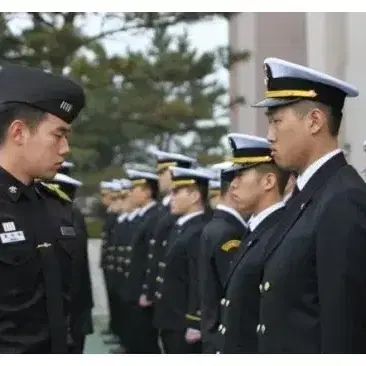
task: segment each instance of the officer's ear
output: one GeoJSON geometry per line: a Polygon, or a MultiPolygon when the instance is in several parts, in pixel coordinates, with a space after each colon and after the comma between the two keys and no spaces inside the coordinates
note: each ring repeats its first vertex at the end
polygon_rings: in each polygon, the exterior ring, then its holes
{"type": "Polygon", "coordinates": [[[273,189],[276,186],[277,182],[277,177],[275,173],[273,172],[268,172],[268,173],[263,175],[262,178],[262,185],[265,191],[269,191],[273,189]]]}
{"type": "Polygon", "coordinates": [[[7,137],[17,145],[20,146],[24,144],[27,138],[31,135],[31,131],[30,129],[25,122],[19,119],[15,119],[17,120],[12,121],[9,126],[7,132],[7,137]]]}
{"type": "Polygon", "coordinates": [[[187,187],[189,193],[192,201],[192,204],[196,204],[200,201],[201,197],[201,195],[197,187],[195,186],[189,186],[191,187],[187,187]]]}

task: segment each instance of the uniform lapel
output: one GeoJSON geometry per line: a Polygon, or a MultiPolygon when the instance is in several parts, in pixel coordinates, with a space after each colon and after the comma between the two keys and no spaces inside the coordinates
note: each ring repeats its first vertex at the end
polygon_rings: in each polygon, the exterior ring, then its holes
{"type": "Polygon", "coordinates": [[[269,240],[269,244],[264,259],[268,260],[269,257],[281,243],[283,239],[305,210],[311,201],[315,193],[327,183],[331,176],[335,175],[338,171],[340,169],[347,164],[343,154],[338,154],[325,163],[311,178],[302,191],[295,197],[289,201],[284,214],[274,233],[269,240]]]}
{"type": "Polygon", "coordinates": [[[240,249],[234,259],[229,269],[228,274],[226,278],[225,287],[228,285],[229,281],[233,274],[236,268],[248,251],[255,246],[260,239],[261,235],[268,229],[272,227],[278,220],[279,213],[283,212],[284,208],[280,208],[269,215],[263,220],[253,232],[249,233],[244,237],[240,246],[240,249]]]}

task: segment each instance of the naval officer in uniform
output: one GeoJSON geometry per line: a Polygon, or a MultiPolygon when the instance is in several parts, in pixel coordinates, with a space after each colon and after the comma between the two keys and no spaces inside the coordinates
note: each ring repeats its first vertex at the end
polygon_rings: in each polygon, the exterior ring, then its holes
{"type": "MultiPolygon", "coordinates": [[[[224,286],[230,264],[237,252],[242,238],[247,230],[247,224],[243,218],[244,212],[240,212],[239,208],[239,204],[234,198],[233,191],[230,187],[231,181],[234,175],[230,173],[227,178],[225,175],[225,170],[232,166],[232,162],[223,162],[210,167],[214,170],[218,170],[220,178],[220,190],[219,199],[213,210],[212,220],[207,224],[202,232],[201,239],[201,245],[199,267],[200,298],[202,311],[201,323],[203,346],[203,353],[214,353],[218,350],[217,339],[219,338],[217,329],[220,322],[220,301],[224,294],[224,286]]],[[[213,182],[217,182],[217,180],[209,181],[210,187],[213,182]]]]}
{"type": "Polygon", "coordinates": [[[301,65],[274,58],[268,58],[264,61],[266,86],[265,99],[254,106],[266,109],[268,120],[268,139],[271,143],[272,156],[280,167],[297,172],[297,182],[283,218],[268,243],[262,284],[266,285],[260,302],[260,317],[258,327],[259,351],[263,353],[365,353],[366,338],[366,186],[359,174],[346,160],[338,145],[338,135],[342,119],[344,103],[347,97],[357,97],[359,93],[356,87],[334,77],[301,65]]]}
{"type": "Polygon", "coordinates": [[[69,152],[68,136],[71,129],[71,123],[77,117],[85,102],[84,90],[71,79],[34,68],[12,65],[7,65],[0,69],[0,231],[0,276],[2,280],[0,286],[0,353],[63,353],[74,352],[74,343],[71,335],[73,312],[71,291],[79,292],[72,286],[75,275],[73,264],[82,254],[78,231],[74,224],[70,199],[58,190],[42,182],[54,177],[69,152]]]}
{"type": "Polygon", "coordinates": [[[261,279],[265,248],[267,240],[282,217],[284,210],[283,194],[288,181],[289,172],[281,169],[277,166],[271,156],[270,144],[266,139],[255,136],[233,133],[228,135],[233,153],[233,167],[224,172],[225,176],[235,175],[230,179],[232,195],[237,202],[238,210],[251,215],[247,231],[242,239],[236,255],[233,259],[222,285],[222,291],[224,295],[220,302],[219,316],[220,322],[217,328],[218,340],[217,344],[219,353],[258,353],[256,328],[259,316],[259,304],[262,290],[261,279]]]}
{"type": "Polygon", "coordinates": [[[199,287],[198,282],[200,239],[202,231],[208,220],[205,209],[207,205],[209,180],[213,178],[213,173],[196,169],[191,169],[176,167],[170,167],[173,183],[171,209],[172,213],[180,216],[173,228],[169,233],[164,253],[164,257],[160,264],[156,278],[157,286],[154,317],[154,324],[159,329],[165,353],[201,353],[201,343],[200,320],[201,314],[199,298],[199,287]]]}
{"type": "Polygon", "coordinates": [[[139,302],[141,307],[153,307],[155,298],[154,294],[156,289],[156,278],[159,267],[164,258],[165,247],[169,233],[179,216],[170,213],[170,208],[172,181],[170,167],[175,167],[190,168],[197,161],[190,157],[180,154],[167,152],[156,149],[153,153],[157,161],[157,170],[159,189],[159,194],[162,198],[160,207],[161,211],[160,216],[161,218],[157,224],[149,241],[148,260],[146,268],[145,279],[143,284],[139,302]]]}

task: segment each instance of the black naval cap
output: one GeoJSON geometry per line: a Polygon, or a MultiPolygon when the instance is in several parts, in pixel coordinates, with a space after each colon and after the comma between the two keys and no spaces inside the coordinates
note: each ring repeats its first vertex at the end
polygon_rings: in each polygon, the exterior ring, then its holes
{"type": "Polygon", "coordinates": [[[82,87],[68,77],[47,72],[37,68],[17,65],[5,65],[0,67],[0,108],[6,108],[6,104],[15,103],[22,103],[39,109],[54,115],[66,122],[70,124],[78,115],[85,104],[85,95],[82,87]]]}

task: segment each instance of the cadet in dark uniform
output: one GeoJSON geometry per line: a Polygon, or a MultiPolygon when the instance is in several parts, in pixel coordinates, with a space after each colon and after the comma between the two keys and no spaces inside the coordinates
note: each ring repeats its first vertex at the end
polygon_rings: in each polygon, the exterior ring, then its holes
{"type": "Polygon", "coordinates": [[[128,217],[135,207],[132,203],[130,196],[131,182],[126,179],[122,179],[119,181],[122,190],[118,199],[120,216],[118,216],[110,235],[111,250],[109,254],[109,263],[113,268],[110,272],[113,279],[112,295],[115,300],[115,306],[110,309],[114,311],[114,313],[110,315],[114,318],[116,333],[119,339],[119,346],[109,351],[111,353],[126,353],[126,335],[130,331],[126,325],[126,304],[122,297],[123,287],[125,281],[124,270],[125,255],[126,247],[130,245],[131,243],[129,230],[130,224],[128,217]]]}
{"type": "Polygon", "coordinates": [[[107,301],[109,313],[109,320],[108,329],[101,332],[102,335],[110,336],[112,337],[104,339],[104,343],[109,344],[118,344],[119,340],[118,335],[117,324],[118,322],[115,315],[118,312],[116,295],[114,289],[115,288],[114,283],[114,256],[113,258],[114,247],[111,238],[112,232],[119,214],[116,200],[120,194],[121,186],[117,179],[109,182],[101,182],[102,203],[107,204],[106,209],[106,213],[101,235],[102,241],[100,260],[100,267],[102,268],[103,272],[107,296],[107,301]]]}
{"type": "Polygon", "coordinates": [[[157,284],[154,323],[161,332],[161,337],[165,353],[201,353],[201,347],[200,318],[201,314],[200,307],[198,281],[198,265],[201,233],[207,222],[205,211],[208,198],[208,182],[213,176],[199,170],[172,167],[173,191],[172,190],[171,212],[181,216],[175,224],[174,229],[170,231],[166,247],[164,261],[160,262],[158,274],[156,278],[157,284]]]}
{"type": "Polygon", "coordinates": [[[187,156],[181,154],[171,153],[158,150],[153,152],[157,159],[157,172],[159,179],[159,193],[164,196],[161,203],[161,217],[153,234],[149,241],[148,259],[144,283],[142,289],[142,294],[140,298],[140,306],[152,306],[155,298],[154,294],[156,290],[156,278],[159,267],[164,258],[164,252],[167,238],[171,229],[176,221],[178,216],[170,212],[171,189],[171,174],[169,168],[174,166],[178,167],[189,168],[196,163],[196,160],[187,156]]]}
{"type": "MultiPolygon", "coordinates": [[[[85,343],[86,335],[93,333],[92,311],[93,305],[93,297],[89,266],[88,245],[88,234],[83,214],[75,204],[73,206],[73,212],[75,220],[75,225],[83,235],[83,246],[84,254],[81,258],[82,262],[78,263],[84,268],[82,271],[82,276],[75,279],[74,283],[80,290],[74,298],[74,306],[77,309],[74,314],[72,334],[75,344],[75,353],[83,353],[85,343]]],[[[62,191],[66,193],[73,202],[77,191],[77,190],[83,183],[75,179],[62,173],[57,173],[52,180],[62,191]]],[[[69,164],[73,163],[67,162],[69,164]]]]}
{"type": "Polygon", "coordinates": [[[131,194],[131,198],[134,202],[136,206],[140,207],[139,216],[140,223],[137,229],[132,234],[132,239],[125,254],[125,268],[124,299],[128,304],[127,315],[131,324],[129,331],[129,340],[128,349],[130,353],[140,354],[143,353],[161,353],[158,344],[158,334],[152,323],[152,309],[149,307],[142,307],[139,303],[147,265],[149,241],[160,217],[160,208],[157,202],[158,194],[158,179],[157,175],[147,172],[127,169],[126,173],[132,183],[131,194]]]}
{"type": "Polygon", "coordinates": [[[271,143],[273,157],[279,166],[299,173],[293,197],[289,200],[285,214],[268,244],[262,284],[264,291],[261,299],[258,332],[260,353],[364,353],[366,341],[366,189],[364,181],[352,166],[348,165],[342,151],[338,147],[337,138],[342,117],[342,111],[346,97],[355,97],[359,94],[355,87],[333,77],[300,65],[273,58],[265,59],[267,87],[266,98],[255,107],[266,107],[269,121],[268,139],[271,143]]]}
{"type": "Polygon", "coordinates": [[[130,212],[125,219],[117,226],[116,235],[118,242],[117,248],[120,252],[119,256],[121,263],[117,268],[118,276],[118,297],[120,313],[120,320],[121,322],[118,335],[119,337],[120,347],[117,348],[110,351],[112,353],[134,353],[129,351],[134,349],[134,338],[131,334],[130,330],[134,328],[134,324],[130,317],[129,311],[131,306],[130,305],[128,293],[128,274],[126,278],[125,273],[129,271],[129,267],[131,260],[128,253],[132,251],[131,241],[134,235],[141,223],[141,216],[139,216],[140,208],[135,206],[135,204],[132,200],[130,195],[128,199],[128,204],[130,212]]]}
{"type": "Polygon", "coordinates": [[[235,201],[230,188],[230,180],[226,179],[222,172],[222,178],[220,183],[221,187],[221,197],[213,212],[212,220],[206,225],[202,233],[201,240],[200,273],[200,288],[202,315],[201,322],[201,327],[203,335],[203,353],[215,353],[218,348],[214,339],[219,338],[217,334],[217,329],[220,322],[220,301],[224,296],[224,286],[226,282],[228,270],[230,264],[236,253],[247,228],[247,224],[244,220],[242,216],[245,212],[239,213],[239,204],[235,201]]]}
{"type": "Polygon", "coordinates": [[[229,176],[234,175],[230,188],[232,197],[237,201],[236,207],[241,213],[251,214],[249,221],[249,227],[232,262],[222,287],[224,294],[220,302],[220,318],[221,324],[218,325],[218,353],[258,353],[256,331],[259,315],[259,302],[263,288],[261,284],[263,267],[263,255],[268,238],[281,218],[285,204],[282,200],[284,191],[288,181],[289,173],[281,169],[276,165],[271,157],[270,145],[267,140],[253,136],[238,134],[229,134],[228,136],[233,152],[233,159],[234,166],[223,172],[230,180],[229,176]]]}
{"type": "Polygon", "coordinates": [[[71,127],[71,122],[77,117],[85,102],[84,92],[78,84],[65,77],[44,72],[39,69],[17,66],[3,66],[0,71],[0,112],[1,134],[0,165],[0,275],[2,279],[0,287],[0,353],[64,353],[73,352],[73,342],[71,335],[73,312],[71,293],[73,277],[78,276],[72,264],[82,256],[79,236],[75,227],[70,201],[66,194],[35,179],[45,180],[53,178],[69,150],[67,137],[71,127]]]}

